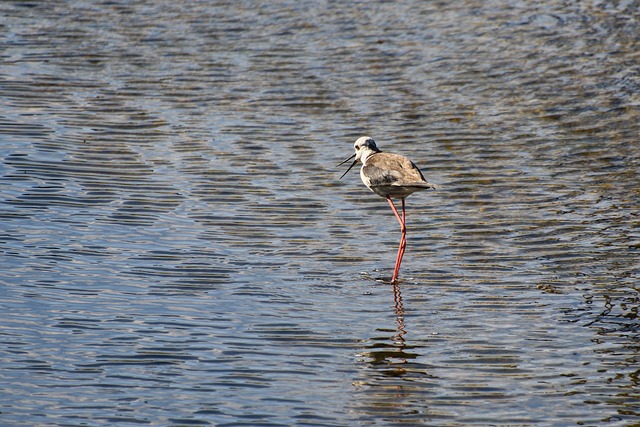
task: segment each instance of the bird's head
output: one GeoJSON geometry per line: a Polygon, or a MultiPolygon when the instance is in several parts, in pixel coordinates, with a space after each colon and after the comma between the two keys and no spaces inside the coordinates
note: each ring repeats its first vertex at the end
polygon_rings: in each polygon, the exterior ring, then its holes
{"type": "Polygon", "coordinates": [[[340,178],[344,177],[351,169],[354,166],[360,161],[365,164],[367,157],[373,154],[378,153],[382,151],[377,148],[375,141],[370,137],[365,136],[359,138],[355,141],[354,146],[355,153],[350,157],[338,165],[339,166],[355,158],[353,162],[344,174],[340,178]]]}

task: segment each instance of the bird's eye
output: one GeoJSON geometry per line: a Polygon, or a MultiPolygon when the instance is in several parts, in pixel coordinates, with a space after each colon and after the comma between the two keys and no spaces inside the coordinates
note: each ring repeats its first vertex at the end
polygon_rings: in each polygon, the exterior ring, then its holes
{"type": "Polygon", "coordinates": [[[355,149],[358,150],[361,148],[358,144],[356,147],[355,145],[355,149]]]}

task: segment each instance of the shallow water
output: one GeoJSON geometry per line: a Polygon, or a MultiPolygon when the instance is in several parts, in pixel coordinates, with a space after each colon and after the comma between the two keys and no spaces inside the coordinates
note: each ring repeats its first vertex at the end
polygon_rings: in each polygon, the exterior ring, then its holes
{"type": "Polygon", "coordinates": [[[0,253],[2,257],[0,407],[2,425],[385,425],[397,423],[450,426],[489,425],[517,426],[634,425],[640,422],[638,312],[640,228],[640,112],[639,15],[637,2],[483,2],[470,0],[457,2],[167,2],[4,2],[0,78],[0,253]],[[336,164],[351,155],[353,140],[362,135],[372,135],[382,149],[407,154],[442,189],[408,198],[408,245],[398,287],[383,283],[391,274],[400,230],[385,201],[367,190],[353,171],[340,181],[336,164]]]}

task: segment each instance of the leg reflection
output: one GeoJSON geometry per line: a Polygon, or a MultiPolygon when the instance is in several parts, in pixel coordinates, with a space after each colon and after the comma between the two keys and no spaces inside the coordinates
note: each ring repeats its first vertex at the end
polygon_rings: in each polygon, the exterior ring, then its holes
{"type": "Polygon", "coordinates": [[[370,357],[370,363],[377,366],[384,366],[387,368],[382,371],[387,376],[399,377],[405,375],[405,370],[403,366],[407,363],[408,359],[414,359],[418,355],[411,352],[412,348],[408,348],[405,338],[406,332],[404,320],[404,310],[402,296],[400,291],[399,284],[392,284],[394,300],[395,328],[378,328],[377,331],[388,333],[372,338],[372,342],[366,355],[370,357]]]}
{"type": "Polygon", "coordinates": [[[404,336],[406,332],[404,321],[404,313],[402,297],[398,283],[393,283],[393,288],[395,308],[396,319],[397,325],[397,334],[393,338],[400,348],[404,347],[405,341],[404,336]]]}

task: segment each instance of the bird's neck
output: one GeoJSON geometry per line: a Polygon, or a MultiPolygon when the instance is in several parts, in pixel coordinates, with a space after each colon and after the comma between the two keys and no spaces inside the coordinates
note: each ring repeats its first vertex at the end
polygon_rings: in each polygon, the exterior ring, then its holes
{"type": "Polygon", "coordinates": [[[375,151],[377,150],[368,149],[368,148],[364,150],[360,159],[363,164],[364,165],[369,157],[373,155],[382,152],[379,150],[375,151]]]}

